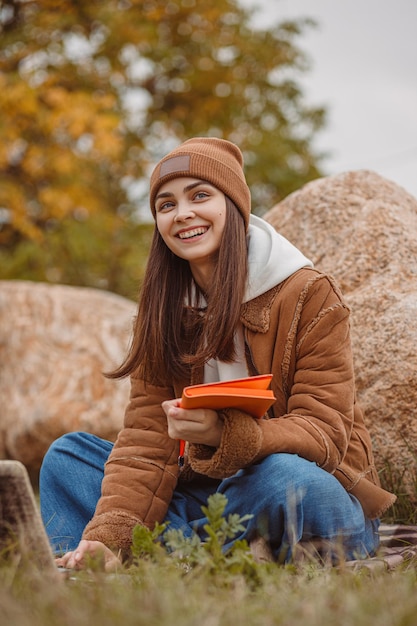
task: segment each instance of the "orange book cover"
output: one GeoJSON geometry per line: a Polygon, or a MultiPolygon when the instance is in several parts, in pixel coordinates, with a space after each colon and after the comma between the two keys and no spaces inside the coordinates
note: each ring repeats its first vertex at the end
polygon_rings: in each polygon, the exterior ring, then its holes
{"type": "Polygon", "coordinates": [[[234,408],[242,410],[257,418],[261,418],[273,403],[276,399],[271,389],[268,388],[272,378],[272,374],[267,374],[225,381],[189,386],[184,388],[181,401],[181,407],[188,409],[207,408],[218,410],[228,408],[234,408]]]}

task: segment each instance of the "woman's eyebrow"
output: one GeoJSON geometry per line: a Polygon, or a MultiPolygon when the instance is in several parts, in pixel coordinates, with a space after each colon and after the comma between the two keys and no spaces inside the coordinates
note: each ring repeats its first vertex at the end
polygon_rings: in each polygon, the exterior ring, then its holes
{"type": "Polygon", "coordinates": [[[183,190],[185,192],[187,192],[200,185],[205,184],[210,186],[214,186],[210,183],[204,180],[200,180],[186,186],[183,190]]]}
{"type": "Polygon", "coordinates": [[[174,194],[172,192],[169,191],[158,193],[155,199],[155,201],[159,199],[160,198],[172,197],[174,194]]]}
{"type": "MultiPolygon", "coordinates": [[[[203,180],[199,180],[190,184],[185,187],[184,186],[183,192],[187,192],[200,185],[205,184],[210,186],[213,187],[213,185],[212,184],[208,182],[203,180]]],[[[160,193],[155,197],[155,201],[159,199],[160,198],[165,198],[174,196],[173,192],[169,191],[165,191],[160,193]]]]}

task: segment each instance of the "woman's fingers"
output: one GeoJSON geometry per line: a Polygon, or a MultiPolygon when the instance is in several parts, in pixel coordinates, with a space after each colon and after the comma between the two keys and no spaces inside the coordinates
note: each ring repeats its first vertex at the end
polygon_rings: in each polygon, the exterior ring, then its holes
{"type": "Polygon", "coordinates": [[[167,417],[168,429],[168,433],[171,438],[185,440],[194,443],[200,443],[216,447],[220,444],[223,427],[223,422],[216,411],[209,409],[184,409],[178,406],[178,400],[162,402],[162,406],[167,417]]]}
{"type": "Polygon", "coordinates": [[[82,540],[74,551],[69,552],[56,559],[57,566],[72,569],[85,569],[91,567],[99,568],[107,572],[115,571],[121,564],[121,560],[106,546],[102,543],[97,541],[92,541],[82,540]]]}

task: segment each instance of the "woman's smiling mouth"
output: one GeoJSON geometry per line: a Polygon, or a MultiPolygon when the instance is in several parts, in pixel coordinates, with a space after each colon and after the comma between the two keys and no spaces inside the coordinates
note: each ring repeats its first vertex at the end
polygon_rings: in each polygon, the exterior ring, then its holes
{"type": "Polygon", "coordinates": [[[177,234],[177,235],[181,240],[188,239],[204,234],[210,228],[207,226],[200,226],[202,227],[198,227],[186,231],[182,231],[177,234]]]}

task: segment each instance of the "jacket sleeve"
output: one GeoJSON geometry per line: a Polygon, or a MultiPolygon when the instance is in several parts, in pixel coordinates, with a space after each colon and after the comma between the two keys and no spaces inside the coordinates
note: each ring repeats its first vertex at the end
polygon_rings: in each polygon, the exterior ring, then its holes
{"type": "MultiPolygon", "coordinates": [[[[239,469],[255,462],[273,453],[284,452],[298,454],[332,473],[337,468],[346,453],[354,421],[354,374],[350,340],[349,311],[331,282],[326,277],[314,281],[309,288],[298,294],[296,304],[284,295],[280,313],[281,318],[275,321],[271,320],[271,330],[275,327],[274,336],[268,339],[273,345],[269,360],[274,376],[282,380],[286,364],[292,370],[282,385],[283,390],[288,383],[287,395],[281,390],[280,397],[274,407],[274,418],[257,420],[246,414],[233,411],[224,411],[225,427],[220,447],[213,451],[209,463],[207,450],[190,446],[190,461],[194,469],[217,477],[231,475],[239,469]],[[280,333],[281,325],[287,326],[284,338],[280,333]],[[293,320],[292,325],[285,322],[289,317],[293,320]]],[[[255,339],[265,345],[266,336],[255,339]]],[[[253,347],[254,358],[260,351],[253,347]]]]}
{"type": "Polygon", "coordinates": [[[125,552],[130,548],[132,541],[132,531],[135,525],[140,524],[152,528],[156,522],[163,522],[178,476],[178,443],[168,437],[166,416],[161,407],[162,401],[176,397],[173,390],[147,385],[140,380],[131,378],[131,397],[125,414],[124,427],[120,432],[105,467],[101,497],[98,502],[94,516],[84,530],[83,539],[100,541],[113,549],[119,549],[125,552]]]}

